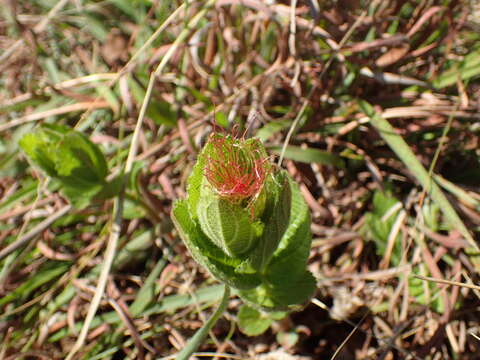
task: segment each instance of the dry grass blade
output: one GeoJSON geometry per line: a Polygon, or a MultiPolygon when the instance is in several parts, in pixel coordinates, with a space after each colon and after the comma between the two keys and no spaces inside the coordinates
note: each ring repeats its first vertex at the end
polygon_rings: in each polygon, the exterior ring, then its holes
{"type": "Polygon", "coordinates": [[[67,355],[66,360],[72,359],[75,355],[83,346],[85,341],[92,321],[95,315],[104,293],[110,271],[116,251],[119,237],[121,232],[121,225],[123,218],[123,190],[115,200],[113,211],[114,215],[113,222],[110,229],[110,234],[100,275],[98,281],[94,296],[89,306],[87,315],[77,340],[67,355]]]}
{"type": "Polygon", "coordinates": [[[58,108],[28,115],[11,121],[4,124],[0,126],[0,133],[14,127],[22,125],[31,122],[46,118],[51,116],[55,116],[69,113],[87,110],[106,108],[110,107],[106,101],[101,100],[101,101],[86,102],[82,102],[74,104],[62,106],[58,108]]]}
{"type": "Polygon", "coordinates": [[[464,283],[456,281],[447,280],[438,278],[429,277],[418,275],[412,274],[413,277],[426,281],[429,281],[442,284],[447,284],[447,285],[463,287],[475,290],[480,290],[480,286],[479,286],[472,284],[464,283]]]}

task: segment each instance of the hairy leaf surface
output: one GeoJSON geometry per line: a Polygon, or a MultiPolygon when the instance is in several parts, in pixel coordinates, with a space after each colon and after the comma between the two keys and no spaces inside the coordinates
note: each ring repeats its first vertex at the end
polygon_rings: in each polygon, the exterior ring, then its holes
{"type": "Polygon", "coordinates": [[[238,289],[247,289],[259,285],[260,281],[259,277],[255,274],[247,274],[235,271],[236,267],[241,266],[241,260],[229,256],[207,238],[202,232],[199,225],[193,221],[188,212],[188,206],[185,200],[179,200],[175,202],[172,213],[172,217],[182,239],[185,243],[195,260],[207,268],[213,276],[238,289]]]}

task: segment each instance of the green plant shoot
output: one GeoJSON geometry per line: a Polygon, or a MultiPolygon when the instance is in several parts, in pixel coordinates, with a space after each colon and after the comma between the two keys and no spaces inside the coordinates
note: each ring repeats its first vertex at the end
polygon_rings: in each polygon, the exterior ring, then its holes
{"type": "Polygon", "coordinates": [[[310,219],[308,208],[296,184],[285,171],[271,163],[262,143],[256,139],[237,139],[231,136],[213,133],[200,153],[187,183],[187,198],[176,201],[173,206],[172,217],[178,231],[195,260],[204,266],[217,279],[238,290],[238,295],[250,305],[262,310],[273,311],[294,309],[311,298],[315,288],[315,279],[306,267],[311,244],[310,219]]]}
{"type": "Polygon", "coordinates": [[[115,195],[119,190],[119,178],[107,182],[108,168],[107,162],[100,148],[89,140],[85,135],[66,126],[49,124],[44,124],[36,130],[25,135],[18,143],[32,163],[36,165],[48,176],[59,183],[63,194],[76,208],[83,208],[89,205],[92,200],[102,200],[115,195]]]}

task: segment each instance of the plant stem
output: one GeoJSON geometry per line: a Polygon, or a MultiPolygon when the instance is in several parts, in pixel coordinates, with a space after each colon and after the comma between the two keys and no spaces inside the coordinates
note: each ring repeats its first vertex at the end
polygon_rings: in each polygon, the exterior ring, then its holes
{"type": "Polygon", "coordinates": [[[193,337],[189,340],[184,349],[177,354],[176,360],[188,360],[190,356],[194,353],[203,342],[207,336],[209,331],[211,330],[221,316],[225,310],[227,305],[230,294],[230,289],[228,285],[225,285],[223,297],[218,307],[214,313],[202,327],[197,331],[193,337]]]}

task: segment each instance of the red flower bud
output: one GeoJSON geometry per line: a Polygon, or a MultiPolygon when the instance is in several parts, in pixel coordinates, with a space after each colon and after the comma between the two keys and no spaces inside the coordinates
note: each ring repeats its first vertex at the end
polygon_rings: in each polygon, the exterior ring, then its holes
{"type": "Polygon", "coordinates": [[[264,183],[270,171],[270,167],[268,162],[268,158],[264,151],[261,143],[257,139],[243,140],[237,140],[230,136],[226,136],[218,134],[212,134],[209,139],[211,146],[207,156],[205,171],[206,178],[220,196],[228,198],[234,201],[239,201],[256,196],[262,189],[264,183]]]}

